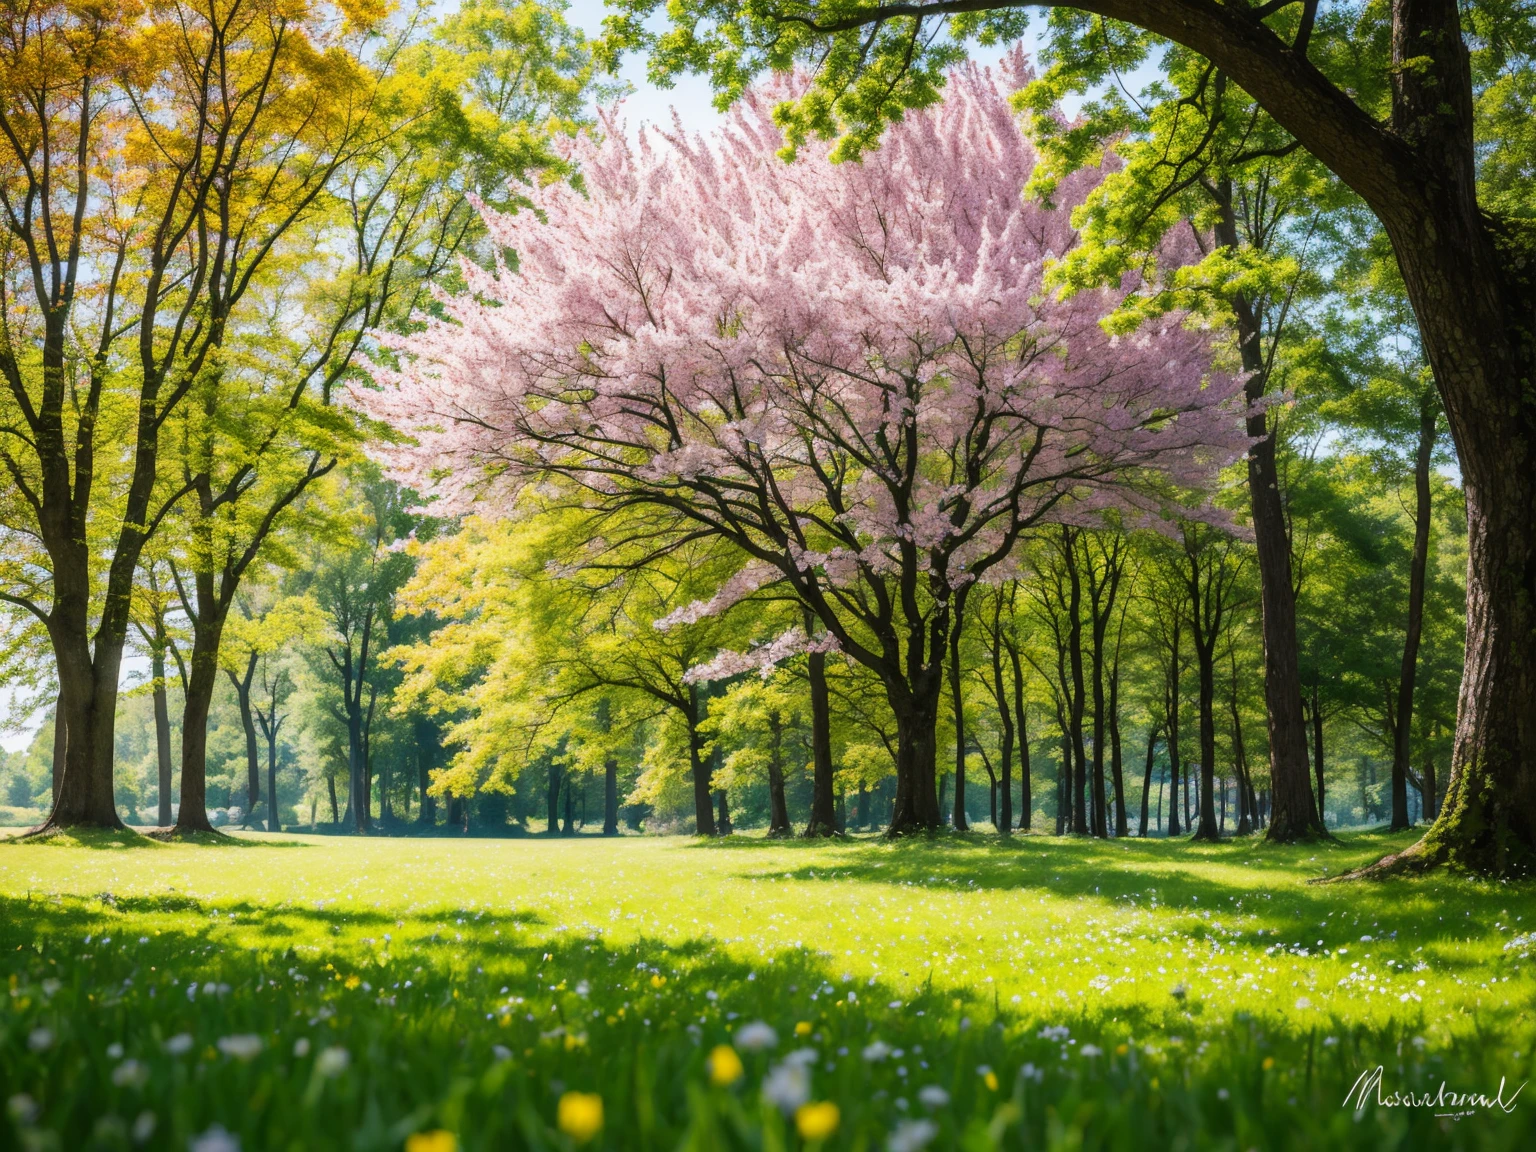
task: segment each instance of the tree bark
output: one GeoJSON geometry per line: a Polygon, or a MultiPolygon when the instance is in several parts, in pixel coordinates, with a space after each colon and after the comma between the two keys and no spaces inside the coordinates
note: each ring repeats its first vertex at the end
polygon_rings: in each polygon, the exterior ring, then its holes
{"type": "Polygon", "coordinates": [[[823,837],[835,835],[836,826],[831,738],[831,720],[830,697],[826,676],[826,654],[817,650],[807,655],[812,724],[812,749],[813,771],[811,812],[804,835],[808,837],[823,837]]]}
{"type": "Polygon", "coordinates": [[[1030,751],[1024,700],[1024,684],[1020,654],[1016,645],[1009,645],[1009,651],[1014,677],[1015,714],[1018,722],[1018,741],[1020,756],[1020,831],[1031,831],[1032,819],[1032,803],[1030,751]]]}
{"type": "MultiPolygon", "coordinates": [[[[793,835],[787,810],[783,770],[783,735],[784,727],[781,717],[776,711],[769,716],[770,742],[768,766],[768,776],[770,807],[770,823],[768,834],[769,838],[785,838],[793,835]]],[[[861,789],[861,801],[864,794],[861,789]]]]}
{"type": "Polygon", "coordinates": [[[1317,786],[1316,794],[1320,822],[1326,827],[1325,812],[1324,736],[1318,686],[1315,682],[1312,687],[1310,708],[1313,740],[1313,761],[1315,769],[1317,786]]]}
{"type": "Polygon", "coordinates": [[[687,709],[685,713],[695,804],[695,834],[701,836],[713,836],[717,834],[711,790],[711,776],[710,765],[702,754],[703,738],[698,727],[701,716],[701,701],[697,685],[689,684],[687,690],[687,709]]]}
{"type": "Polygon", "coordinates": [[[1070,733],[1073,764],[1072,773],[1072,832],[1087,835],[1090,830],[1086,805],[1087,766],[1082,727],[1085,704],[1085,683],[1082,654],[1081,599],[1081,578],[1076,564],[1075,531],[1064,527],[1062,548],[1070,583],[1068,634],[1068,657],[1071,670],[1070,733]]]}
{"type": "Polygon", "coordinates": [[[419,807],[417,820],[420,825],[433,826],[436,822],[436,799],[429,791],[431,783],[430,774],[434,765],[439,745],[437,727],[428,720],[418,720],[415,726],[418,768],[419,807]]]}
{"type": "Polygon", "coordinates": [[[1159,730],[1158,726],[1153,725],[1149,730],[1142,794],[1138,837],[1146,838],[1149,828],[1149,805],[1154,765],[1156,741],[1159,730]]]}
{"type": "Polygon", "coordinates": [[[718,806],[717,833],[721,836],[729,836],[734,832],[729,813],[727,791],[722,788],[715,791],[715,796],[718,806]]]}
{"type": "Polygon", "coordinates": [[[546,833],[552,835],[559,833],[559,806],[560,792],[563,781],[563,774],[557,759],[551,758],[547,786],[547,796],[546,833]]]}
{"type": "Polygon", "coordinates": [[[603,836],[615,836],[619,835],[618,822],[618,799],[617,760],[609,756],[605,761],[604,794],[604,822],[602,832],[603,836]]]}
{"type": "Polygon", "coordinates": [[[1422,632],[1431,514],[1430,467],[1438,421],[1438,413],[1432,397],[1426,394],[1421,400],[1419,434],[1414,467],[1415,503],[1415,531],[1410,567],[1409,604],[1397,697],[1392,776],[1392,831],[1404,830],[1411,826],[1407,808],[1407,782],[1411,761],[1411,737],[1418,654],[1422,632]]]}
{"type": "Polygon", "coordinates": [[[955,793],[953,815],[953,826],[956,831],[969,831],[966,809],[965,765],[966,747],[962,677],[960,662],[960,628],[958,622],[950,629],[949,657],[949,674],[955,735],[955,793]]]}
{"type": "Polygon", "coordinates": [[[1108,723],[1111,757],[1111,776],[1115,814],[1115,836],[1122,839],[1128,835],[1128,826],[1126,810],[1121,735],[1119,720],[1119,680],[1120,676],[1119,647],[1117,642],[1116,656],[1111,667],[1108,706],[1108,723]]]}
{"type": "Polygon", "coordinates": [[[244,733],[247,764],[247,804],[243,823],[250,824],[257,804],[260,800],[260,755],[251,697],[251,686],[258,660],[257,654],[251,651],[248,655],[247,667],[243,676],[237,676],[226,668],[226,673],[235,690],[244,733]]]}
{"type": "Polygon", "coordinates": [[[170,828],[174,822],[172,807],[172,760],[165,655],[164,648],[158,645],[151,648],[151,671],[154,683],[153,704],[156,738],[158,796],[157,825],[161,828],[170,828]]]}
{"type": "Polygon", "coordinates": [[[994,614],[992,645],[992,668],[995,697],[998,703],[1001,732],[1000,748],[1001,772],[1001,796],[994,806],[994,827],[1001,835],[1008,836],[1012,830],[1012,782],[1011,778],[1014,736],[1014,724],[1003,672],[1000,613],[1001,597],[999,592],[998,609],[994,614]]]}

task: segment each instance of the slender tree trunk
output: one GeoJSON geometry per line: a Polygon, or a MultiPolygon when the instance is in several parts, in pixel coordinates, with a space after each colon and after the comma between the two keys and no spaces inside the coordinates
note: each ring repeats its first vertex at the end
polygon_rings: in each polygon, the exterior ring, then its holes
{"type": "Polygon", "coordinates": [[[338,809],[338,801],[335,788],[335,780],[334,775],[327,775],[327,783],[333,826],[339,825],[341,821],[338,809]]]}
{"type": "Polygon", "coordinates": [[[1426,393],[1420,403],[1420,427],[1414,469],[1415,499],[1415,529],[1410,568],[1410,585],[1408,611],[1397,696],[1392,775],[1392,831],[1400,831],[1412,826],[1407,811],[1407,778],[1411,762],[1411,735],[1418,652],[1421,642],[1431,515],[1430,467],[1438,420],[1438,413],[1432,397],[1426,393]]]}
{"type": "Polygon", "coordinates": [[[813,770],[811,814],[804,835],[810,837],[834,835],[836,826],[833,789],[834,766],[832,761],[830,696],[826,676],[826,654],[818,651],[810,653],[807,658],[812,720],[812,750],[813,770]]]}
{"type": "Polygon", "coordinates": [[[436,799],[429,791],[431,780],[430,774],[434,766],[438,749],[438,734],[436,726],[427,720],[418,720],[415,727],[418,773],[419,804],[418,813],[418,823],[428,827],[436,824],[436,799]]]}
{"type": "Polygon", "coordinates": [[[604,822],[602,832],[603,836],[615,836],[619,835],[618,822],[618,799],[617,760],[609,756],[605,761],[604,796],[604,822]]]}
{"type": "Polygon", "coordinates": [[[955,734],[955,797],[953,815],[953,825],[956,831],[969,831],[969,826],[965,808],[966,802],[965,774],[966,747],[962,677],[960,662],[960,628],[958,621],[951,631],[949,648],[950,664],[949,673],[955,734]]]}
{"type": "Polygon", "coordinates": [[[715,798],[718,806],[717,833],[721,836],[729,836],[734,832],[729,813],[727,791],[722,788],[715,790],[715,798]]]}
{"type": "Polygon", "coordinates": [[[1030,750],[1024,699],[1024,683],[1021,658],[1016,646],[1010,645],[1010,656],[1013,672],[1015,711],[1018,724],[1018,741],[1020,756],[1020,830],[1027,832],[1031,830],[1032,820],[1032,804],[1030,750]]]}
{"type": "MultiPolygon", "coordinates": [[[[768,832],[769,838],[785,838],[793,835],[787,810],[783,770],[783,718],[775,711],[769,716],[770,742],[768,766],[768,776],[770,807],[770,826],[768,832]]],[[[863,795],[861,788],[861,804],[863,795]]]]}
{"type": "Polygon", "coordinates": [[[1070,733],[1072,745],[1073,767],[1072,796],[1073,818],[1072,829],[1074,833],[1086,834],[1090,832],[1087,808],[1087,768],[1083,734],[1083,724],[1086,691],[1083,664],[1081,616],[1081,584],[1071,530],[1065,529],[1063,549],[1070,581],[1068,653],[1071,671],[1070,733]]]}
{"type": "Polygon", "coordinates": [[[154,683],[153,704],[156,738],[158,799],[157,824],[160,828],[170,828],[174,822],[172,807],[172,759],[165,654],[164,647],[158,644],[151,651],[151,671],[154,683]]]}
{"type": "Polygon", "coordinates": [[[268,738],[268,780],[267,784],[268,806],[268,831],[275,833],[282,831],[279,811],[277,784],[278,768],[278,750],[277,731],[275,723],[268,738]]]}
{"type": "Polygon", "coordinates": [[[1177,696],[1175,688],[1173,707],[1169,714],[1167,747],[1169,759],[1169,780],[1168,815],[1166,825],[1168,837],[1175,837],[1181,834],[1181,824],[1179,818],[1179,807],[1181,767],[1177,696]]]}
{"type": "MultiPolygon", "coordinates": [[[[68,734],[62,688],[56,697],[54,724],[54,735],[51,771],[51,789],[53,804],[57,803],[64,774],[67,758],[68,734]]],[[[167,791],[162,797],[162,806],[169,811],[169,799],[167,791]]]]}
{"type": "Polygon", "coordinates": [[[1117,645],[1117,656],[1111,668],[1108,707],[1108,724],[1111,758],[1111,775],[1115,814],[1115,836],[1122,839],[1128,835],[1128,827],[1125,798],[1122,748],[1118,706],[1119,700],[1118,694],[1120,671],[1117,645]]]}
{"type": "Polygon", "coordinates": [[[217,660],[224,616],[212,592],[211,578],[198,573],[198,611],[193,623],[193,643],[183,710],[180,803],[175,829],[178,835],[213,831],[206,812],[206,763],[207,723],[218,672],[217,660]]]}
{"type": "Polygon", "coordinates": [[[1138,836],[1144,839],[1147,835],[1149,828],[1149,805],[1157,736],[1159,729],[1154,725],[1149,729],[1142,795],[1138,836]]]}
{"type": "Polygon", "coordinates": [[[995,696],[998,703],[1001,732],[1000,755],[1002,776],[1000,803],[995,803],[993,815],[995,829],[1004,836],[1010,835],[1012,830],[1012,782],[1011,778],[1014,736],[1014,723],[1004,679],[1000,630],[995,619],[992,649],[992,666],[995,696]]]}
{"type": "Polygon", "coordinates": [[[564,808],[564,820],[561,834],[568,837],[575,835],[574,816],[574,788],[575,774],[571,772],[565,772],[565,778],[564,795],[565,799],[564,808]]]}
{"type": "Polygon", "coordinates": [[[227,675],[235,690],[244,733],[247,765],[247,803],[243,822],[247,825],[251,823],[256,805],[260,802],[260,754],[251,696],[251,684],[254,678],[258,657],[254,651],[248,654],[247,667],[242,677],[226,670],[227,675]]]}
{"type": "Polygon", "coordinates": [[[1320,822],[1325,824],[1325,811],[1324,742],[1323,719],[1320,707],[1318,687],[1314,681],[1311,693],[1311,717],[1313,740],[1313,762],[1315,766],[1317,803],[1320,822]]]}
{"type": "Polygon", "coordinates": [[[560,792],[563,780],[563,774],[557,759],[552,757],[548,774],[546,796],[547,805],[546,822],[546,833],[552,835],[559,832],[559,806],[560,792]]]}
{"type": "Polygon", "coordinates": [[[710,765],[702,754],[703,738],[698,726],[702,713],[702,705],[697,685],[689,684],[688,689],[688,709],[685,715],[687,726],[690,758],[695,804],[695,833],[700,836],[713,836],[717,834],[711,791],[711,774],[710,765]]]}

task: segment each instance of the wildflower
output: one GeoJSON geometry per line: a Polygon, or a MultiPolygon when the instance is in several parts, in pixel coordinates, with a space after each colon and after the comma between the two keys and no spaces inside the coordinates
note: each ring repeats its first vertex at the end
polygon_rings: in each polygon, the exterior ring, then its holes
{"type": "Polygon", "coordinates": [[[1090,1058],[1096,1057],[1102,1054],[1102,1049],[1097,1046],[1090,1043],[1091,1044],[1085,1044],[1079,1049],[1082,1056],[1090,1058]]]}
{"type": "Polygon", "coordinates": [[[189,1142],[189,1152],[240,1152],[240,1143],[239,1138],[230,1133],[219,1124],[215,1124],[206,1131],[189,1142]]]}
{"type": "Polygon", "coordinates": [[[929,1144],[938,1133],[937,1126],[927,1120],[907,1121],[903,1120],[887,1140],[887,1152],[919,1152],[929,1144]]]}
{"type": "Polygon", "coordinates": [[[569,1091],[561,1096],[557,1108],[557,1124],[560,1130],[578,1143],[582,1143],[594,1137],[603,1127],[603,1102],[600,1095],[569,1091]]]}
{"type": "Polygon", "coordinates": [[[1026,1063],[1020,1070],[1020,1077],[1039,1083],[1043,1081],[1043,1069],[1038,1068],[1031,1063],[1026,1063]]]}
{"type": "Polygon", "coordinates": [[[7,1102],[7,1113],[18,1126],[25,1127],[31,1125],[36,1119],[39,1112],[38,1106],[32,1097],[23,1093],[10,1096],[7,1102]]]}
{"type": "Polygon", "coordinates": [[[1274,1067],[1275,1061],[1272,1056],[1266,1056],[1262,1062],[1262,1066],[1263,1070],[1268,1071],[1274,1067]]]}
{"type": "Polygon", "coordinates": [[[145,1110],[136,1118],[131,1130],[132,1139],[137,1144],[147,1143],[154,1133],[157,1123],[157,1118],[154,1112],[145,1110]]]}
{"type": "Polygon", "coordinates": [[[494,1059],[499,1062],[503,1062],[511,1059],[513,1055],[511,1050],[506,1046],[499,1044],[495,1044],[492,1049],[492,1054],[494,1059]]]}
{"type": "Polygon", "coordinates": [[[890,1055],[891,1050],[889,1046],[877,1039],[862,1050],[862,1057],[866,1062],[875,1063],[883,1060],[890,1055]]]}
{"type": "Polygon", "coordinates": [[[137,1089],[142,1088],[149,1078],[149,1068],[138,1060],[130,1059],[121,1063],[113,1070],[111,1078],[115,1086],[126,1087],[137,1089]]]}
{"type": "Polygon", "coordinates": [[[807,1021],[799,1021],[795,1026],[795,1036],[800,1037],[810,1036],[812,1029],[812,1024],[807,1021]]]}
{"type": "Polygon", "coordinates": [[[931,1109],[944,1108],[949,1102],[950,1097],[947,1091],[938,1085],[928,1085],[919,1090],[918,1098],[922,1104],[931,1109]]]}
{"type": "Polygon", "coordinates": [[[1329,1036],[1324,1039],[1323,1043],[1324,1047],[1332,1047],[1338,1045],[1338,1038],[1334,1036],[1329,1036]]]}
{"type": "Polygon", "coordinates": [[[995,1072],[990,1067],[982,1066],[978,1071],[982,1074],[983,1081],[988,1089],[994,1092],[998,1090],[999,1082],[995,1072]]]}
{"type": "Polygon", "coordinates": [[[455,1135],[448,1131],[439,1129],[431,1131],[415,1133],[408,1137],[405,1144],[405,1152],[457,1152],[458,1143],[455,1135]]]}
{"type": "Polygon", "coordinates": [[[336,1078],[346,1071],[350,1063],[350,1054],[345,1048],[332,1046],[325,1049],[318,1056],[315,1063],[315,1071],[324,1078],[336,1078]]]}
{"type": "Polygon", "coordinates": [[[167,1039],[163,1044],[164,1052],[174,1056],[182,1055],[190,1051],[194,1045],[194,1041],[191,1035],[186,1033],[178,1033],[167,1039]]]}
{"type": "Polygon", "coordinates": [[[259,1036],[251,1034],[242,1034],[220,1038],[216,1043],[220,1052],[229,1057],[245,1062],[255,1058],[261,1050],[262,1042],[259,1036]]]}
{"type": "Polygon", "coordinates": [[[111,1060],[117,1060],[121,1059],[124,1053],[124,1049],[122,1043],[112,1043],[106,1050],[107,1057],[111,1060]]]}
{"type": "Polygon", "coordinates": [[[32,1029],[28,1037],[28,1049],[35,1053],[45,1052],[52,1047],[55,1039],[54,1033],[46,1027],[32,1029]]]}
{"type": "Polygon", "coordinates": [[[747,1024],[738,1029],[734,1038],[734,1044],[737,1049],[748,1052],[757,1052],[776,1046],[778,1037],[775,1030],[764,1022],[759,1020],[747,1024]]]}
{"type": "Polygon", "coordinates": [[[831,1136],[837,1129],[840,1119],[840,1113],[836,1104],[831,1102],[818,1102],[801,1106],[795,1113],[796,1125],[802,1139],[808,1141],[822,1141],[831,1136]]]}
{"type": "Polygon", "coordinates": [[[707,1062],[711,1082],[717,1086],[724,1087],[734,1083],[741,1078],[744,1073],[743,1065],[734,1048],[727,1045],[719,1045],[712,1050],[707,1062]]]}
{"type": "Polygon", "coordinates": [[[1312,1004],[1309,998],[1305,997],[1299,997],[1295,1003],[1296,1010],[1306,1010],[1311,1008],[1312,1004]]]}
{"type": "Polygon", "coordinates": [[[765,1078],[762,1087],[762,1095],[786,1114],[792,1113],[810,1101],[810,1074],[804,1063],[793,1063],[785,1062],[774,1066],[765,1078]]]}
{"type": "Polygon", "coordinates": [[[1070,1029],[1065,1026],[1047,1026],[1037,1033],[1037,1037],[1058,1042],[1062,1042],[1068,1039],[1070,1035],[1070,1029]]]}
{"type": "Polygon", "coordinates": [[[308,1038],[301,1038],[295,1041],[293,1048],[293,1054],[295,1058],[301,1059],[307,1057],[311,1048],[311,1044],[308,1038]]]}

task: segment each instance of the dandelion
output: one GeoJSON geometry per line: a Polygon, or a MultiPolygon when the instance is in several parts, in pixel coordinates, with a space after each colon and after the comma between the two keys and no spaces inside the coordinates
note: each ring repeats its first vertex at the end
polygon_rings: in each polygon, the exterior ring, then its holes
{"type": "Polygon", "coordinates": [[[943,1108],[949,1103],[950,1097],[948,1091],[937,1085],[927,1085],[918,1091],[918,1099],[922,1104],[931,1109],[943,1108]]]}
{"type": "Polygon", "coordinates": [[[315,1063],[315,1070],[321,1076],[328,1079],[338,1077],[346,1071],[350,1063],[350,1055],[346,1048],[332,1046],[325,1049],[318,1056],[315,1063]]]}
{"type": "Polygon", "coordinates": [[[765,1078],[762,1087],[762,1096],[786,1114],[792,1114],[810,1101],[810,1075],[806,1064],[785,1062],[773,1067],[765,1078]]]}
{"type": "Polygon", "coordinates": [[[775,1030],[763,1021],[759,1020],[748,1023],[737,1030],[734,1039],[734,1044],[737,1049],[747,1052],[758,1052],[776,1046],[778,1038],[775,1030]]]}
{"type": "Polygon", "coordinates": [[[721,1087],[729,1086],[741,1078],[744,1073],[743,1065],[734,1048],[727,1045],[719,1045],[713,1049],[708,1058],[707,1065],[711,1082],[715,1085],[721,1087]]]}
{"type": "Polygon", "coordinates": [[[111,1077],[113,1084],[119,1087],[138,1089],[142,1088],[147,1082],[149,1078],[149,1068],[139,1060],[129,1059],[118,1065],[113,1071],[111,1077]]]}
{"type": "Polygon", "coordinates": [[[802,1106],[795,1113],[796,1127],[802,1139],[808,1141],[822,1141],[831,1136],[837,1129],[840,1119],[840,1113],[836,1104],[831,1102],[817,1102],[802,1106]]]}
{"type": "Polygon", "coordinates": [[[887,1152],[918,1152],[932,1142],[938,1131],[937,1126],[928,1120],[904,1121],[899,1124],[887,1141],[887,1152]]]}
{"type": "Polygon", "coordinates": [[[601,1095],[569,1091],[561,1096],[557,1108],[557,1124],[560,1130],[578,1143],[583,1143],[595,1136],[603,1126],[603,1103],[601,1095]]]}
{"type": "Polygon", "coordinates": [[[189,1152],[240,1152],[240,1142],[238,1137],[227,1131],[222,1125],[215,1124],[202,1134],[194,1137],[189,1143],[189,1152]]]}
{"type": "Polygon", "coordinates": [[[862,1049],[862,1057],[866,1062],[875,1063],[882,1061],[890,1055],[891,1048],[882,1041],[876,1040],[862,1049]]]}
{"type": "Polygon", "coordinates": [[[405,1152],[457,1152],[458,1143],[455,1135],[448,1131],[439,1129],[426,1132],[415,1133],[408,1137],[405,1144],[405,1152]]]}
{"type": "Polygon", "coordinates": [[[262,1042],[259,1036],[252,1034],[242,1034],[219,1038],[216,1043],[218,1050],[228,1057],[246,1062],[255,1058],[261,1050],[262,1042]]]}
{"type": "Polygon", "coordinates": [[[183,1055],[190,1051],[194,1045],[193,1037],[186,1033],[178,1033],[167,1039],[163,1045],[164,1051],[173,1056],[183,1055]]]}
{"type": "Polygon", "coordinates": [[[35,1053],[45,1052],[54,1045],[55,1038],[54,1033],[46,1027],[32,1029],[28,1036],[28,1049],[35,1053]]]}
{"type": "Polygon", "coordinates": [[[810,1035],[812,1030],[812,1024],[808,1021],[799,1021],[795,1026],[794,1032],[797,1037],[805,1037],[810,1035]]]}

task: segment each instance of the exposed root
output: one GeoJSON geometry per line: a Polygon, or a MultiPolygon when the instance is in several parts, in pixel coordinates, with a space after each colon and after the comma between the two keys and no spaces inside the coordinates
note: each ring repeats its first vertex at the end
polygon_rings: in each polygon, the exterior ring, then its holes
{"type": "Polygon", "coordinates": [[[1426,847],[1426,840],[1421,840],[1405,850],[1385,857],[1368,865],[1339,875],[1311,880],[1310,884],[1327,884],[1347,881],[1392,879],[1396,877],[1421,874],[1445,863],[1445,853],[1432,847],[1426,847]]]}

